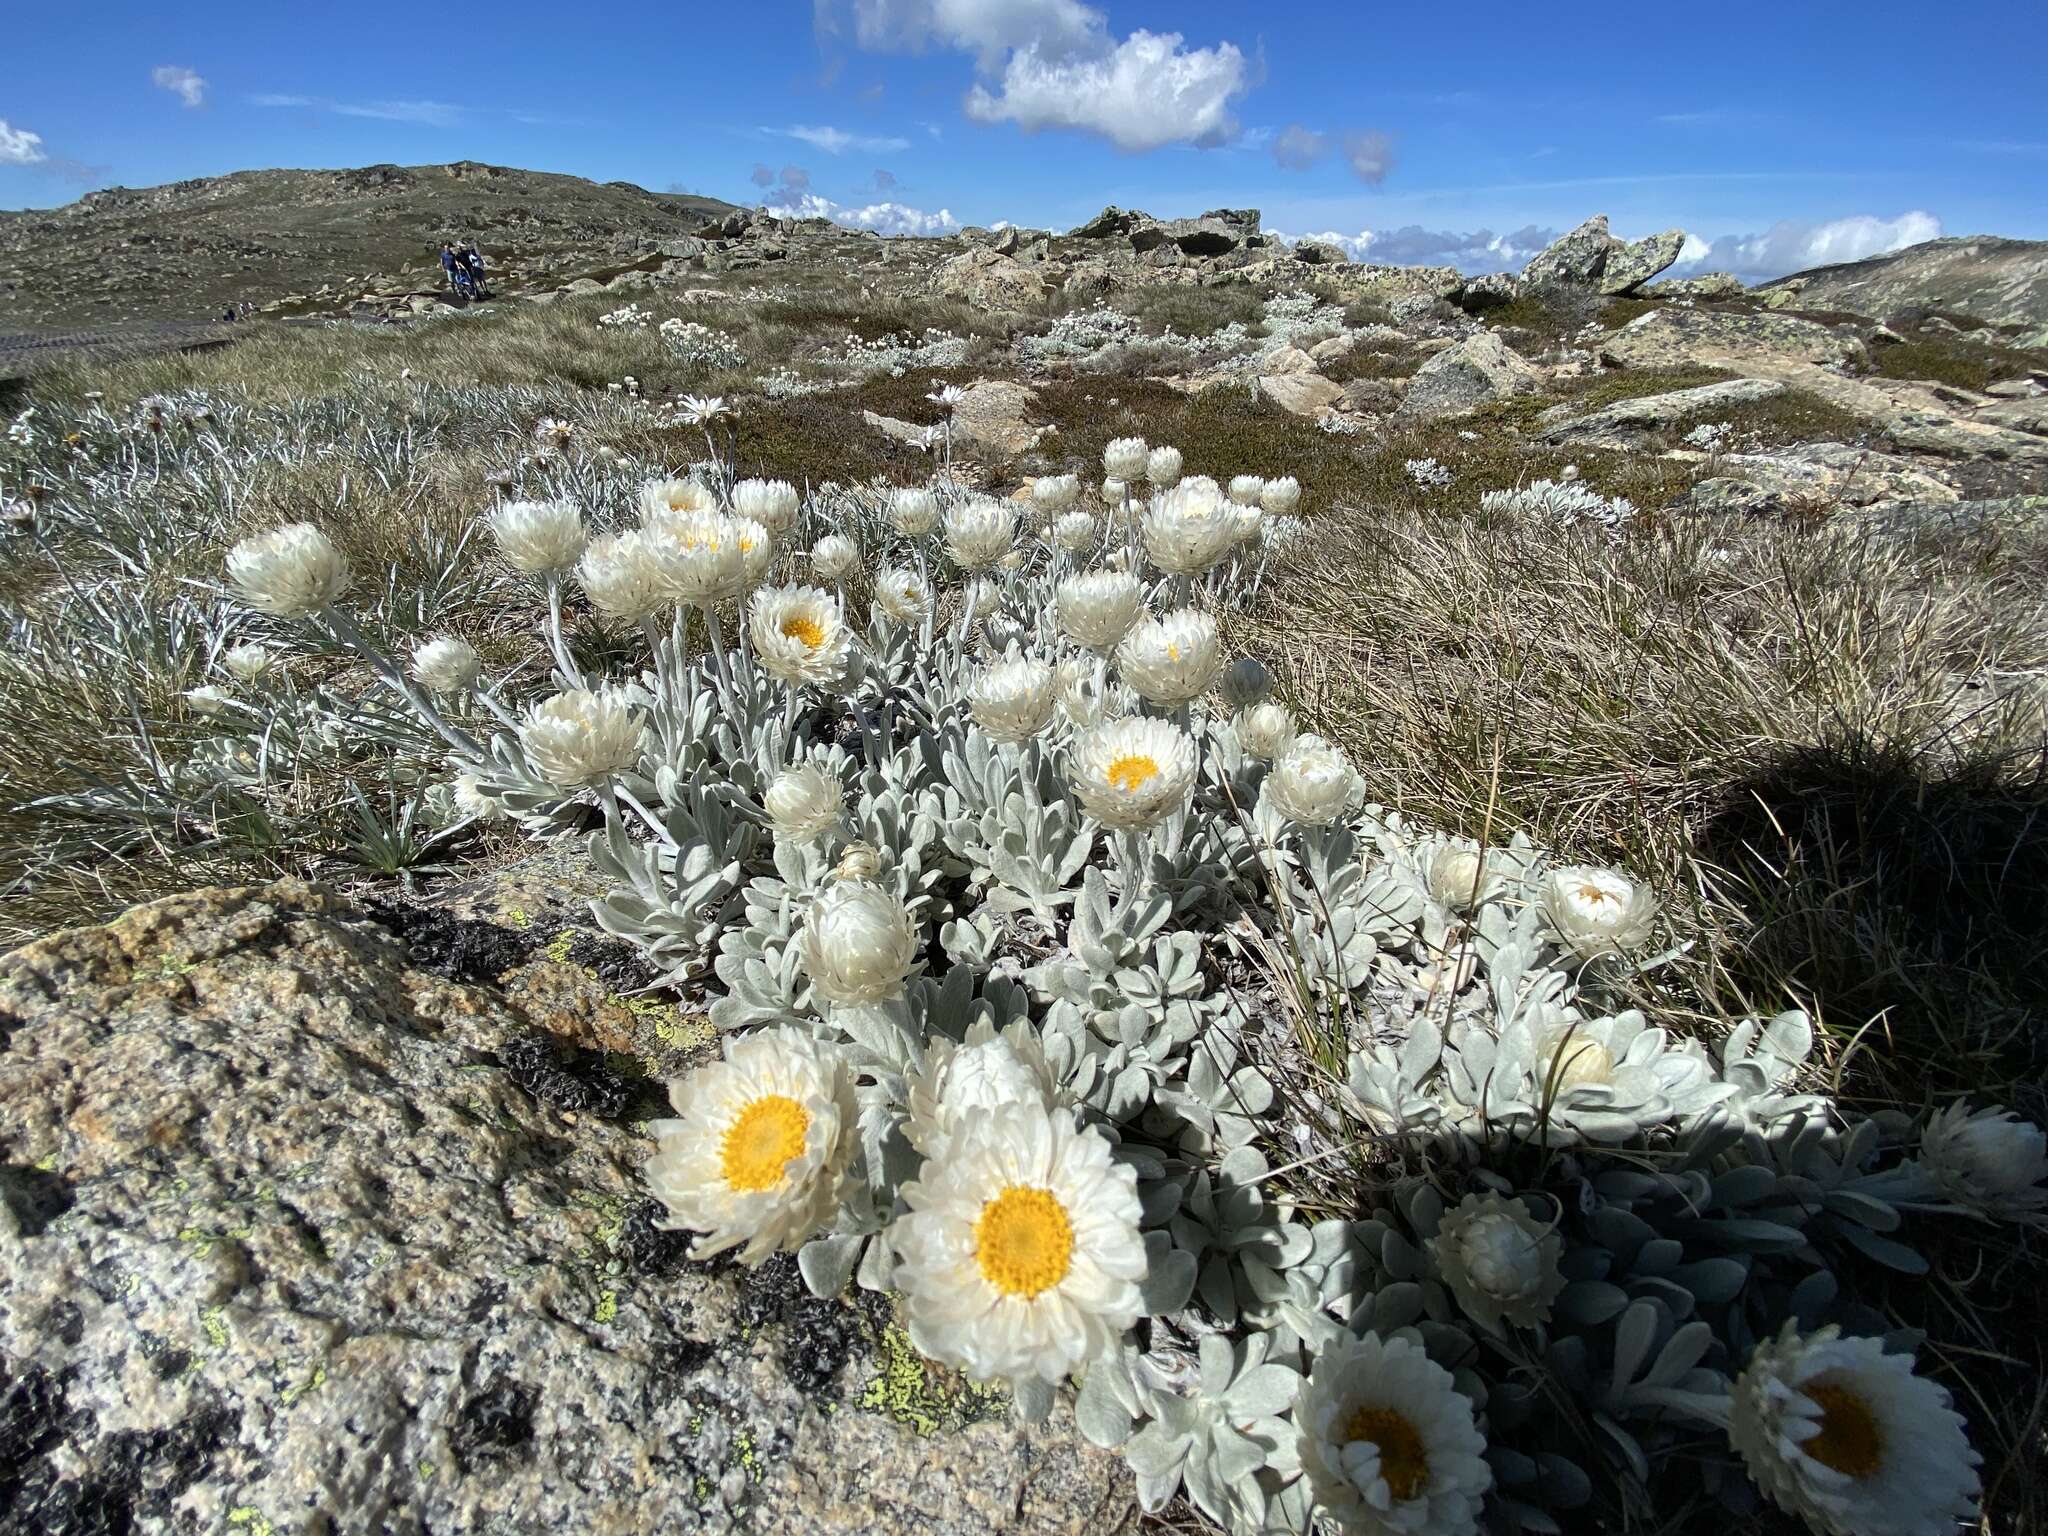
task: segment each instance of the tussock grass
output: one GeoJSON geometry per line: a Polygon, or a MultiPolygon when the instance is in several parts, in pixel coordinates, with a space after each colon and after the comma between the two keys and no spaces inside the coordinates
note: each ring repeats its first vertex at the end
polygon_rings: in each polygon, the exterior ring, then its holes
{"type": "Polygon", "coordinates": [[[2025,377],[2030,373],[2048,374],[2048,351],[2020,349],[1977,340],[1943,337],[1926,337],[1871,347],[1872,371],[1879,376],[1893,379],[1930,381],[1980,393],[1991,383],[2025,377]]]}

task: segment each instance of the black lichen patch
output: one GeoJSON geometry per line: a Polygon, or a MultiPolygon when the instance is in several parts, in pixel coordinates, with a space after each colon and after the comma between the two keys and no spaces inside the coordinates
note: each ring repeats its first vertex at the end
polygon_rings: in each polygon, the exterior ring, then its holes
{"type": "Polygon", "coordinates": [[[778,1356],[785,1375],[799,1391],[811,1395],[829,1387],[861,1344],[876,1335],[882,1319],[869,1311],[871,1298],[856,1292],[856,1304],[811,1296],[793,1256],[779,1253],[742,1277],[735,1315],[741,1327],[749,1333],[777,1325],[782,1333],[778,1356]]]}
{"type": "Polygon", "coordinates": [[[460,1409],[448,1435],[451,1449],[467,1470],[478,1463],[502,1457],[530,1443],[534,1436],[534,1416],[539,1400],[538,1390],[501,1376],[470,1398],[460,1409]]]}
{"type": "Polygon", "coordinates": [[[368,906],[373,919],[404,941],[410,958],[422,968],[461,982],[492,982],[527,961],[535,950],[534,940],[525,932],[479,919],[460,918],[444,911],[374,901],[368,906]]]}
{"type": "Polygon", "coordinates": [[[63,1381],[33,1365],[13,1376],[0,1365],[0,1536],[130,1536],[137,1531],[171,1529],[175,1501],[212,1469],[215,1455],[239,1431],[239,1416],[219,1404],[201,1406],[172,1426],[151,1430],[127,1430],[96,1439],[97,1418],[89,1411],[69,1409],[63,1381]],[[91,1472],[83,1479],[59,1477],[51,1461],[54,1451],[69,1445],[91,1472]]]}
{"type": "Polygon", "coordinates": [[[0,1164],[0,1199],[14,1219],[24,1237],[40,1236],[50,1223],[72,1207],[74,1198],[70,1182],[57,1173],[24,1164],[0,1164]]]}
{"type": "Polygon", "coordinates": [[[629,943],[586,931],[578,934],[567,948],[567,958],[570,963],[587,968],[616,992],[635,993],[649,986],[657,979],[657,973],[629,943]]]}
{"type": "Polygon", "coordinates": [[[617,1118],[631,1099],[631,1087],[595,1053],[564,1046],[549,1037],[534,1035],[511,1040],[498,1050],[499,1061],[518,1084],[539,1101],[560,1110],[594,1114],[602,1118],[617,1118]]]}
{"type": "Polygon", "coordinates": [[[60,1300],[51,1306],[45,1316],[44,1325],[60,1342],[67,1346],[76,1346],[83,1337],[84,1325],[83,1314],[77,1303],[69,1300],[60,1300]]]}
{"type": "Polygon", "coordinates": [[[616,1249],[634,1273],[645,1278],[662,1278],[675,1274],[687,1260],[693,1237],[688,1231],[665,1231],[655,1225],[665,1211],[659,1200],[645,1199],[635,1204],[622,1221],[616,1249]]]}

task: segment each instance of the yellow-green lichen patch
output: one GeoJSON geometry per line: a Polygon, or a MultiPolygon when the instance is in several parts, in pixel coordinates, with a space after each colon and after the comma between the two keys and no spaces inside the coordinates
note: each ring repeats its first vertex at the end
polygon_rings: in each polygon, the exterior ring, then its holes
{"type": "Polygon", "coordinates": [[[316,1364],[305,1377],[286,1388],[280,1398],[286,1409],[294,1406],[298,1400],[323,1386],[328,1378],[325,1364],[316,1364]]]}
{"type": "Polygon", "coordinates": [[[203,1310],[200,1314],[201,1327],[211,1347],[217,1350],[224,1350],[228,1345],[230,1335],[222,1307],[215,1306],[203,1310]]]}
{"type": "Polygon", "coordinates": [[[593,1313],[593,1320],[600,1324],[609,1324],[616,1319],[619,1308],[617,1292],[613,1289],[607,1288],[601,1293],[593,1313]]]}
{"type": "Polygon", "coordinates": [[[1002,1411],[1008,1397],[1000,1387],[984,1387],[952,1375],[922,1358],[904,1328],[894,1322],[884,1325],[880,1342],[881,1370],[863,1392],[859,1405],[884,1415],[922,1436],[994,1417],[1002,1411]]]}
{"type": "Polygon", "coordinates": [[[546,959],[558,964],[566,964],[570,962],[570,953],[577,935],[573,929],[563,929],[545,946],[542,952],[546,959]]]}
{"type": "Polygon", "coordinates": [[[237,1506],[229,1511],[226,1517],[228,1527],[247,1536],[274,1536],[274,1526],[256,1506],[237,1506]]]}

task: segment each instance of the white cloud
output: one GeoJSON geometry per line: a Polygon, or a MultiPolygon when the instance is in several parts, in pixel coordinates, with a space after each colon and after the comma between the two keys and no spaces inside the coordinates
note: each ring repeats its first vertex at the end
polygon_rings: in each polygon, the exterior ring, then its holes
{"type": "Polygon", "coordinates": [[[1935,214],[1915,209],[1890,220],[1864,214],[1821,223],[1782,221],[1761,234],[1728,235],[1708,243],[1690,235],[1678,265],[1691,270],[1723,270],[1749,278],[1775,277],[1818,266],[1857,261],[1939,237],[1943,227],[1935,214]]]}
{"type": "Polygon", "coordinates": [[[300,95],[277,93],[257,93],[248,98],[250,104],[261,108],[311,108],[321,105],[313,98],[300,95]]]}
{"type": "Polygon", "coordinates": [[[0,164],[27,165],[44,161],[47,157],[42,147],[43,141],[40,135],[24,130],[13,129],[5,119],[0,119],[0,164]]]}
{"type": "Polygon", "coordinates": [[[386,121],[415,123],[434,126],[450,126],[462,115],[463,107],[432,100],[395,100],[351,104],[345,103],[332,105],[331,110],[341,115],[386,121]]]}
{"type": "MultiPolygon", "coordinates": [[[[855,41],[866,49],[912,51],[935,45],[973,54],[984,79],[971,86],[963,105],[967,115],[978,122],[1013,122],[1027,132],[1061,127],[1099,135],[1125,151],[1145,151],[1176,143],[1222,145],[1236,133],[1230,103],[1250,87],[1250,71],[1244,53],[1230,42],[1189,49],[1180,33],[1137,30],[1118,40],[1101,10],[1077,0],[851,0],[855,41]]],[[[815,0],[821,29],[837,28],[835,0],[815,0]]]]}
{"type": "Polygon", "coordinates": [[[1384,181],[1393,163],[1392,144],[1386,134],[1375,131],[1348,134],[1344,141],[1344,155],[1355,174],[1368,185],[1378,185],[1384,181]]]}
{"type": "Polygon", "coordinates": [[[1012,121],[1028,133],[1047,128],[1069,128],[1100,135],[1124,151],[1141,152],[1180,142],[1214,146],[1230,138],[1236,126],[1229,109],[1231,100],[1247,88],[1246,60],[1233,44],[1185,50],[1181,34],[1136,31],[1103,56],[1059,59],[1031,47],[1010,54],[996,92],[977,82],[965,100],[966,115],[980,122],[1012,121]]]}
{"type": "Polygon", "coordinates": [[[768,212],[780,217],[803,218],[824,218],[848,227],[872,230],[885,235],[941,235],[958,229],[960,225],[948,209],[926,212],[897,202],[883,201],[856,208],[838,204],[818,194],[807,193],[769,206],[768,212]]]}
{"type": "Polygon", "coordinates": [[[769,129],[764,131],[802,141],[829,154],[840,155],[851,148],[870,153],[898,152],[909,148],[908,141],[899,137],[858,135],[835,127],[795,125],[784,129],[769,129]]]}
{"type": "Polygon", "coordinates": [[[207,82],[193,70],[182,66],[162,65],[152,70],[151,79],[156,86],[177,95],[186,108],[196,108],[204,105],[207,82]]]}
{"type": "Polygon", "coordinates": [[[1328,152],[1330,142],[1327,134],[1313,131],[1297,123],[1289,126],[1272,141],[1271,148],[1273,159],[1283,169],[1299,171],[1308,169],[1328,152]]]}

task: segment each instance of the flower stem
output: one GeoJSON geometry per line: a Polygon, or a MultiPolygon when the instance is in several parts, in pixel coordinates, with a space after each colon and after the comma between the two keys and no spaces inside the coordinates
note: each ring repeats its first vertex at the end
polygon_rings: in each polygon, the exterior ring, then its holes
{"type": "Polygon", "coordinates": [[[419,690],[367,639],[350,619],[338,609],[330,605],[321,613],[335,637],[357,653],[387,684],[400,692],[417,714],[464,757],[474,762],[481,762],[481,749],[473,737],[447,721],[419,690]]]}

